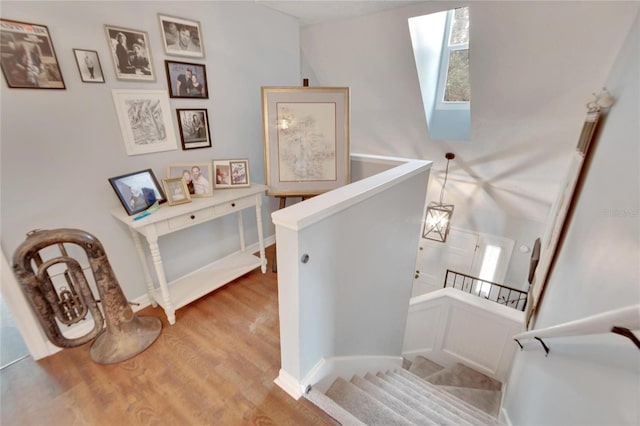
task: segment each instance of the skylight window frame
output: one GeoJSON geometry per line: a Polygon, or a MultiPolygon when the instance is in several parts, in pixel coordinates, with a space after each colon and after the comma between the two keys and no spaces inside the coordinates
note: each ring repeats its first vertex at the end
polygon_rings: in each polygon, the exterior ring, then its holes
{"type": "Polygon", "coordinates": [[[450,41],[452,36],[452,27],[455,11],[455,9],[447,11],[445,30],[446,37],[443,37],[443,44],[436,98],[436,109],[449,109],[470,110],[470,101],[448,101],[444,100],[446,85],[448,74],[451,52],[461,50],[469,50],[469,42],[450,45],[450,41]]]}

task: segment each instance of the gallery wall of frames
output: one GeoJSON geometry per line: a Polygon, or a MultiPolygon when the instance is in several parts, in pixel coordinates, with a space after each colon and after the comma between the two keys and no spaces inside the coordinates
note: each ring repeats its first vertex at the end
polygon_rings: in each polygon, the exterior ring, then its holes
{"type": "MultiPolygon", "coordinates": [[[[213,195],[215,191],[228,191],[264,182],[262,112],[260,87],[268,85],[300,86],[299,26],[294,20],[262,6],[243,2],[92,2],[4,1],[0,17],[2,144],[1,170],[2,176],[0,239],[7,259],[32,229],[77,228],[93,233],[104,243],[126,295],[132,300],[146,293],[141,269],[133,260],[137,255],[128,230],[112,218],[110,211],[123,208],[132,218],[160,201],[164,209],[213,195]]],[[[180,242],[169,238],[162,242],[168,281],[215,257],[237,250],[236,224],[222,219],[186,230],[180,242]],[[184,251],[184,240],[201,249],[189,254],[184,251]]],[[[265,196],[263,207],[263,226],[267,240],[275,232],[269,214],[277,209],[278,200],[265,196]]],[[[255,215],[248,214],[244,219],[248,245],[257,226],[255,215]]]]}

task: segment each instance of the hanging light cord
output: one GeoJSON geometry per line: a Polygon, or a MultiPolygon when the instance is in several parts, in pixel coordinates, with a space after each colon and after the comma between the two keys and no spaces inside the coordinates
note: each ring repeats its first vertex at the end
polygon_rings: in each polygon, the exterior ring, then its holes
{"type": "Polygon", "coordinates": [[[450,159],[447,159],[446,169],[445,172],[445,176],[441,190],[440,197],[440,202],[439,200],[440,205],[443,205],[443,203],[444,189],[447,182],[448,174],[449,163],[450,159]]]}

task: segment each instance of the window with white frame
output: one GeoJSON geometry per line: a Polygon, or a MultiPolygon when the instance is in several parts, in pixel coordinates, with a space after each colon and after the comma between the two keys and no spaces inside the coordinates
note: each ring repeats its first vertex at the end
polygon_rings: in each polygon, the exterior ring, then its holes
{"type": "Polygon", "coordinates": [[[458,106],[468,108],[471,97],[469,70],[469,7],[464,7],[451,10],[447,12],[446,36],[444,40],[440,70],[440,77],[438,87],[438,99],[445,107],[458,106]]]}

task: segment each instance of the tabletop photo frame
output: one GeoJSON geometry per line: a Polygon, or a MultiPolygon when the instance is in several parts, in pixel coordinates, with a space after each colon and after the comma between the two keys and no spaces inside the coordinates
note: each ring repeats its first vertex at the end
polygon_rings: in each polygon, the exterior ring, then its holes
{"type": "Polygon", "coordinates": [[[148,34],[144,31],[125,28],[115,26],[105,25],[105,30],[117,80],[146,81],[154,81],[156,80],[150,48],[148,34]]]}
{"type": "Polygon", "coordinates": [[[173,150],[178,148],[171,115],[169,102],[165,91],[161,90],[112,89],[112,94],[127,154],[134,155],[173,150]]]}
{"type": "Polygon", "coordinates": [[[249,187],[251,186],[250,182],[249,163],[248,159],[231,159],[229,160],[213,160],[213,165],[215,177],[215,188],[228,188],[249,187]]]}
{"type": "Polygon", "coordinates": [[[24,22],[0,19],[0,43],[2,50],[0,65],[6,81],[9,88],[56,89],[65,89],[65,84],[59,64],[47,26],[24,22]]]}
{"type": "Polygon", "coordinates": [[[192,198],[209,197],[213,195],[213,183],[212,162],[197,162],[195,163],[173,163],[168,165],[167,172],[168,178],[183,178],[185,182],[187,189],[192,198]]]}
{"type": "Polygon", "coordinates": [[[265,166],[265,180],[268,187],[267,194],[275,196],[307,196],[319,194],[350,183],[350,167],[349,128],[350,112],[349,87],[262,87],[262,100],[265,166]]]}
{"type": "Polygon", "coordinates": [[[166,201],[165,195],[151,168],[114,177],[108,179],[118,198],[128,215],[133,215],[145,210],[154,204],[155,202],[162,203],[166,201]]]}
{"type": "Polygon", "coordinates": [[[175,178],[168,178],[162,179],[163,188],[167,198],[168,204],[172,206],[192,202],[191,197],[185,181],[183,177],[177,177],[175,178]]]}
{"type": "Polygon", "coordinates": [[[82,82],[89,83],[105,83],[104,76],[97,51],[91,50],[73,48],[73,50],[76,62],[81,79],[82,82]]]}
{"type": "Polygon", "coordinates": [[[158,14],[161,37],[164,49],[167,55],[180,56],[196,58],[204,58],[204,49],[203,40],[200,22],[193,20],[162,14],[158,14]]]}

